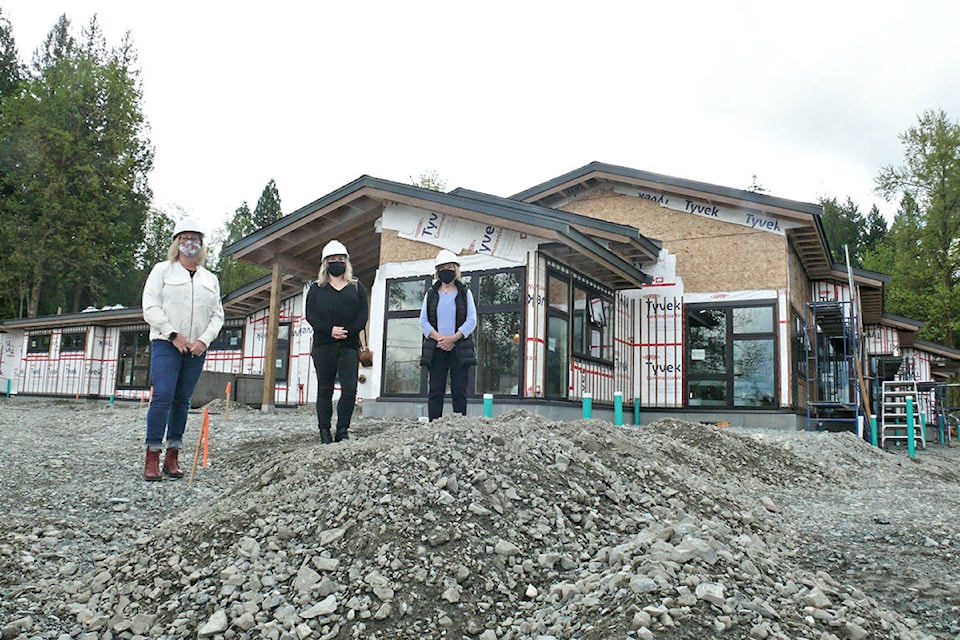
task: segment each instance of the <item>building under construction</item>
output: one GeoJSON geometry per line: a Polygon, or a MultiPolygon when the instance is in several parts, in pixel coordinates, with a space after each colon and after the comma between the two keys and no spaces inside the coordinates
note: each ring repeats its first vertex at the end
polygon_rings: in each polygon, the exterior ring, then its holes
{"type": "MultiPolygon", "coordinates": [[[[461,270],[478,306],[477,365],[470,373],[468,412],[481,413],[483,394],[492,394],[496,413],[519,407],[558,418],[578,417],[583,399],[589,395],[597,417],[609,416],[621,400],[627,422],[646,423],[668,414],[694,421],[753,426],[868,432],[871,417],[893,416],[893,388],[885,406],[884,382],[916,381],[915,413],[928,442],[950,406],[948,382],[960,365],[959,351],[915,339],[923,323],[887,314],[883,307],[886,276],[833,263],[823,230],[819,205],[601,163],[592,163],[506,198],[459,188],[445,193],[363,176],[223,249],[225,255],[270,269],[272,275],[224,296],[227,323],[207,354],[205,379],[222,392],[227,381],[238,400],[270,408],[313,403],[317,384],[310,357],[312,331],[303,314],[304,293],[320,267],[320,246],[336,238],[349,248],[353,271],[369,291],[371,315],[367,335],[375,356],[374,366],[363,370],[358,392],[366,415],[418,415],[424,409],[427,379],[419,364],[421,334],[418,321],[423,295],[433,280],[433,257],[442,247],[461,255],[461,270]]],[[[0,380],[9,394],[137,400],[149,395],[149,333],[138,308],[110,308],[60,316],[4,320],[0,380]]],[[[886,442],[896,444],[893,428],[886,442]]]]}

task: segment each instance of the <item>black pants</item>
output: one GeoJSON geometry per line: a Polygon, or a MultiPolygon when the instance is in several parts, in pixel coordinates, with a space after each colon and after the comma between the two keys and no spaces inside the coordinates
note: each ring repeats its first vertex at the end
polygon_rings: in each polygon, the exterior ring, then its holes
{"type": "Polygon", "coordinates": [[[469,366],[461,366],[454,351],[445,351],[438,348],[434,352],[429,371],[429,382],[428,413],[430,422],[442,416],[444,400],[448,374],[450,383],[453,411],[463,415],[467,414],[466,389],[469,370],[469,366]]]}
{"type": "Polygon", "coordinates": [[[332,416],[332,397],[336,380],[339,376],[341,392],[337,410],[337,430],[344,431],[349,427],[356,401],[359,359],[357,347],[341,343],[317,345],[311,352],[317,376],[318,384],[316,407],[318,420],[318,428],[323,429],[330,429],[332,416]]]}

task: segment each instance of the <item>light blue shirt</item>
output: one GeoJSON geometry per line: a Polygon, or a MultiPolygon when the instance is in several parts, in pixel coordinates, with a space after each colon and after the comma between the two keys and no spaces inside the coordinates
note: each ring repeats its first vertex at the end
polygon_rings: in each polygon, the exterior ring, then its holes
{"type": "MultiPolygon", "coordinates": [[[[477,313],[471,291],[467,289],[467,316],[465,322],[460,327],[456,327],[456,299],[458,292],[446,293],[438,291],[439,297],[437,309],[437,322],[439,326],[435,328],[439,334],[446,336],[453,335],[458,329],[466,338],[475,330],[477,323],[477,313]]],[[[427,297],[425,295],[420,314],[420,323],[423,335],[427,338],[433,328],[429,322],[427,312],[427,297]]]]}

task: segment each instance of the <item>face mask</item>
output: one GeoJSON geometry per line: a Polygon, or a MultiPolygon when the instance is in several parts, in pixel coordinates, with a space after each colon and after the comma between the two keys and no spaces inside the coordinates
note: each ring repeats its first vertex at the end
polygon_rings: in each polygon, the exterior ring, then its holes
{"type": "Polygon", "coordinates": [[[202,247],[202,243],[199,241],[191,239],[181,240],[179,244],[179,252],[186,257],[191,258],[198,256],[202,247]]]}
{"type": "Polygon", "coordinates": [[[327,266],[327,270],[329,275],[336,277],[342,276],[345,272],[346,268],[346,262],[330,262],[327,266]]]}
{"type": "Polygon", "coordinates": [[[449,284],[453,282],[456,278],[456,274],[455,270],[449,269],[443,269],[438,272],[438,276],[439,280],[445,284],[449,284]]]}

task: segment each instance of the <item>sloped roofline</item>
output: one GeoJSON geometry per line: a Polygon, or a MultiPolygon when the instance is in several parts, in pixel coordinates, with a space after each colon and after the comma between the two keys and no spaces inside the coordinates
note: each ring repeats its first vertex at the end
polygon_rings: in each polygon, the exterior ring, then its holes
{"type": "MultiPolygon", "coordinates": [[[[542,207],[533,207],[522,211],[516,203],[492,197],[481,198],[473,191],[470,197],[453,193],[446,193],[368,176],[362,176],[265,227],[223,248],[222,255],[233,255],[275,236],[282,236],[285,229],[291,227],[318,211],[366,190],[386,199],[393,195],[419,200],[445,207],[457,208],[479,214],[509,220],[514,223],[535,226],[554,232],[567,239],[571,244],[582,247],[605,262],[613,265],[637,284],[645,284],[651,282],[649,276],[583,232],[579,228],[596,228],[603,223],[587,216],[567,214],[575,218],[554,215],[554,210],[542,207]]],[[[643,238],[635,228],[623,227],[631,230],[631,234],[643,238]]]]}
{"type": "Polygon", "coordinates": [[[923,351],[949,358],[953,360],[960,361],[960,350],[943,345],[919,339],[916,339],[913,344],[913,347],[923,351]]]}
{"type": "Polygon", "coordinates": [[[646,171],[594,161],[579,168],[513,195],[511,199],[527,202],[532,202],[547,194],[560,188],[569,183],[578,181],[592,173],[601,173],[622,178],[659,184],[669,187],[686,189],[743,201],[765,206],[786,209],[818,216],[823,212],[820,205],[771,196],[756,192],[738,189],[646,171]]]}
{"type": "Polygon", "coordinates": [[[883,313],[881,317],[881,323],[901,329],[918,331],[926,326],[925,322],[889,313],[883,313]]]}

